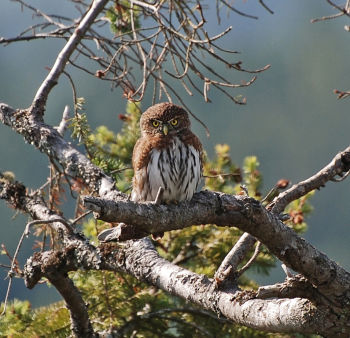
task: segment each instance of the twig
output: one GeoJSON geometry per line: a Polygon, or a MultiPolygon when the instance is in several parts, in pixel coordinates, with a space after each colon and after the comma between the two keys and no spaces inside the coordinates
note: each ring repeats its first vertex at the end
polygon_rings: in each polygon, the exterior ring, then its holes
{"type": "Polygon", "coordinates": [[[159,187],[156,197],[153,203],[156,204],[160,204],[161,202],[161,200],[164,190],[162,187],[159,187]]]}
{"type": "Polygon", "coordinates": [[[62,73],[67,77],[70,83],[72,90],[73,97],[73,101],[74,115],[76,119],[78,115],[78,108],[77,104],[78,102],[77,93],[74,82],[70,74],[64,71],[62,73]]]}
{"type": "Polygon", "coordinates": [[[77,223],[82,219],[92,213],[92,211],[88,211],[86,212],[73,220],[71,223],[71,226],[75,225],[77,223]]]}
{"type": "Polygon", "coordinates": [[[66,105],[62,115],[62,118],[60,123],[58,127],[57,128],[58,133],[63,137],[65,132],[67,128],[67,126],[69,119],[70,110],[68,105],[66,105]]]}
{"type": "Polygon", "coordinates": [[[67,233],[73,233],[73,229],[70,223],[63,219],[64,218],[57,217],[55,217],[50,219],[44,220],[35,220],[28,223],[27,224],[25,228],[25,236],[28,236],[30,232],[30,227],[37,224],[42,224],[59,223],[63,224],[67,233]]]}
{"type": "Polygon", "coordinates": [[[46,14],[42,11],[29,5],[22,0],[15,0],[15,1],[20,3],[23,6],[33,11],[36,15],[41,16],[49,22],[49,23],[64,29],[67,28],[66,26],[57,21],[55,21],[51,18],[53,18],[52,14],[51,16],[46,14]]]}
{"type": "Polygon", "coordinates": [[[273,214],[278,214],[282,212],[288,204],[297,199],[305,195],[312,190],[322,188],[329,180],[334,180],[335,176],[340,175],[342,178],[343,172],[347,173],[350,169],[350,146],[344,150],[336,155],[330,163],[318,172],[306,180],[294,185],[290,188],[284,192],[278,195],[270,204],[267,208],[271,210],[273,214]]]}
{"type": "Polygon", "coordinates": [[[281,266],[287,277],[288,278],[292,278],[293,276],[293,274],[289,268],[283,263],[282,262],[281,266]]]}
{"type": "Polygon", "coordinates": [[[7,276],[9,279],[9,281],[5,297],[4,304],[4,308],[0,316],[3,316],[5,313],[7,308],[7,304],[10,291],[12,284],[12,278],[14,277],[15,273],[14,268],[17,262],[17,257],[21,246],[23,242],[25,236],[27,236],[26,229],[27,231],[26,227],[22,234],[16,248],[14,255],[12,259],[10,270],[7,275],[7,276]]]}
{"type": "Polygon", "coordinates": [[[259,18],[256,16],[250,15],[240,11],[235,8],[228,3],[224,0],[220,0],[220,2],[224,4],[226,6],[231,10],[236,13],[242,16],[257,20],[259,18]]]}
{"type": "Polygon", "coordinates": [[[346,15],[350,17],[350,13],[348,11],[349,2],[347,0],[347,2],[344,7],[344,8],[341,7],[336,4],[332,1],[330,0],[326,0],[330,5],[346,15]]]}
{"type": "Polygon", "coordinates": [[[248,189],[246,185],[242,184],[244,185],[240,185],[240,187],[244,193],[246,197],[247,196],[248,198],[249,194],[248,189]]]}
{"type": "Polygon", "coordinates": [[[331,180],[331,181],[336,182],[341,182],[346,179],[349,175],[350,174],[350,170],[347,172],[342,176],[338,178],[333,177],[331,180]]]}
{"type": "Polygon", "coordinates": [[[310,20],[311,23],[315,23],[317,22],[329,20],[337,18],[344,15],[344,13],[340,13],[342,12],[335,14],[334,15],[324,16],[319,18],[315,18],[310,20]]]}
{"type": "Polygon", "coordinates": [[[240,269],[237,271],[237,275],[240,276],[246,271],[248,270],[253,263],[257,257],[260,251],[261,246],[261,242],[259,241],[258,240],[254,253],[247,263],[240,269]]]}
{"type": "Polygon", "coordinates": [[[238,173],[237,174],[235,173],[220,173],[222,174],[212,175],[203,175],[203,178],[210,178],[208,179],[214,178],[231,177],[239,177],[242,175],[238,173]]]}
{"type": "Polygon", "coordinates": [[[350,91],[344,91],[335,89],[333,92],[335,93],[333,94],[337,94],[337,98],[339,99],[343,99],[349,97],[350,97],[350,91]]]}
{"type": "Polygon", "coordinates": [[[123,167],[125,168],[121,168],[113,170],[108,173],[113,174],[119,173],[126,170],[131,170],[134,168],[132,167],[123,167]]]}
{"type": "Polygon", "coordinates": [[[141,89],[141,92],[139,96],[138,101],[141,101],[144,95],[146,88],[147,82],[146,80],[147,62],[145,54],[140,42],[137,41],[137,37],[137,35],[135,31],[134,18],[134,0],[131,0],[130,17],[132,31],[133,37],[136,42],[137,47],[140,54],[142,58],[143,64],[143,79],[141,84],[139,88],[133,93],[132,97],[134,97],[141,89]]]}
{"type": "Polygon", "coordinates": [[[8,269],[11,269],[11,266],[9,265],[4,264],[0,263],[0,267],[8,269]]]}
{"type": "Polygon", "coordinates": [[[262,1],[264,0],[259,0],[259,2],[270,14],[274,14],[274,12],[262,1]]]}

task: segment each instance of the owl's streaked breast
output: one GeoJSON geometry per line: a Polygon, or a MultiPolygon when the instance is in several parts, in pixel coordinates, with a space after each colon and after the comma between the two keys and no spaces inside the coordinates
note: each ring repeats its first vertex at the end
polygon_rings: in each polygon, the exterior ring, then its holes
{"type": "MultiPolygon", "coordinates": [[[[163,187],[162,201],[178,201],[189,200],[197,190],[202,177],[200,153],[191,145],[186,145],[176,136],[168,147],[158,149],[156,148],[151,150],[148,164],[143,174],[148,175],[149,180],[142,190],[141,195],[141,200],[147,201],[151,201],[155,200],[159,187],[163,187]]],[[[132,197],[133,201],[136,198],[132,197]]]]}

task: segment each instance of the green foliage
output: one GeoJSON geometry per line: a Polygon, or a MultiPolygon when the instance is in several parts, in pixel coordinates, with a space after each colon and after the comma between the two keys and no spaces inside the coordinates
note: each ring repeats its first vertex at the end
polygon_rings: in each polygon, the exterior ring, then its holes
{"type": "Polygon", "coordinates": [[[261,195],[259,188],[260,189],[262,185],[262,177],[260,172],[258,169],[259,165],[260,165],[258,160],[256,156],[249,156],[244,159],[243,167],[243,171],[244,173],[243,180],[248,190],[249,196],[256,198],[259,198],[261,195]]]}
{"type": "MultiPolygon", "coordinates": [[[[112,32],[116,35],[127,33],[131,33],[132,29],[132,18],[130,8],[130,2],[125,0],[118,0],[114,6],[109,7],[106,13],[106,17],[110,23],[110,28],[112,32]]],[[[137,10],[138,6],[134,6],[133,17],[134,24],[134,28],[136,29],[140,28],[139,11],[137,10]]]]}
{"type": "Polygon", "coordinates": [[[97,128],[96,132],[90,134],[89,139],[100,152],[101,156],[116,158],[126,165],[130,165],[131,163],[132,152],[135,144],[140,135],[139,128],[139,120],[141,115],[140,106],[138,103],[128,102],[125,115],[120,114],[119,118],[125,122],[120,132],[116,134],[105,126],[101,126],[97,128]]]}
{"type": "Polygon", "coordinates": [[[217,144],[215,148],[216,157],[211,161],[207,158],[204,164],[204,174],[208,177],[206,180],[206,188],[210,190],[221,191],[226,193],[231,194],[235,192],[235,186],[242,181],[242,176],[241,169],[233,163],[229,153],[230,147],[226,144],[217,144]]]}
{"type": "MultiPolygon", "coordinates": [[[[69,275],[82,293],[95,329],[102,330],[117,329],[121,337],[202,337],[208,335],[216,337],[276,337],[276,336],[232,324],[228,321],[218,319],[215,314],[204,312],[183,300],[141,282],[126,274],[103,271],[75,271],[69,275]]],[[[120,170],[130,167],[133,148],[139,136],[139,128],[140,108],[138,104],[128,103],[125,115],[119,115],[124,123],[120,133],[115,133],[102,125],[92,132],[83,109],[84,99],[79,99],[76,108],[76,115],[71,122],[72,134],[85,149],[93,162],[109,174],[116,176],[118,188],[124,191],[131,185],[132,170],[120,170]]],[[[182,230],[168,232],[155,244],[160,254],[167,259],[198,273],[206,274],[211,278],[225,256],[243,233],[237,228],[221,228],[214,225],[194,226],[182,230]]],[[[5,336],[51,336],[64,337],[70,335],[70,325],[69,314],[62,302],[32,311],[28,302],[15,301],[8,309],[5,316],[0,320],[0,335],[5,336]]],[[[259,170],[259,162],[255,156],[246,157],[241,168],[235,164],[231,158],[229,146],[224,144],[215,146],[215,157],[211,160],[207,158],[204,167],[204,172],[207,177],[205,181],[205,188],[232,194],[245,194],[241,186],[245,186],[250,196],[260,199],[263,180],[259,170]]],[[[287,210],[291,217],[289,224],[297,231],[305,230],[306,226],[304,218],[312,209],[309,203],[310,194],[292,203],[287,210]]],[[[252,267],[259,273],[268,274],[269,270],[275,263],[275,258],[263,247],[252,267]]],[[[111,224],[89,218],[82,226],[83,234],[97,243],[97,233],[111,224]]],[[[256,283],[243,274],[239,281],[241,288],[257,288],[256,283]]],[[[253,252],[245,259],[248,260],[253,252]]]]}
{"type": "Polygon", "coordinates": [[[71,122],[70,127],[72,130],[72,138],[74,138],[78,140],[80,144],[84,144],[86,147],[90,146],[89,142],[89,137],[88,137],[91,132],[91,131],[87,118],[86,114],[82,112],[78,112],[84,110],[85,99],[81,97],[76,99],[78,100],[77,101],[75,105],[75,117],[71,119],[71,122]]]}
{"type": "MultiPolygon", "coordinates": [[[[24,301],[14,300],[13,302],[8,304],[7,311],[0,319],[0,337],[51,337],[66,337],[70,335],[70,321],[69,313],[63,302],[58,302],[51,305],[32,310],[29,301],[24,301]]],[[[0,311],[2,312],[3,308],[2,304],[0,311]]]]}

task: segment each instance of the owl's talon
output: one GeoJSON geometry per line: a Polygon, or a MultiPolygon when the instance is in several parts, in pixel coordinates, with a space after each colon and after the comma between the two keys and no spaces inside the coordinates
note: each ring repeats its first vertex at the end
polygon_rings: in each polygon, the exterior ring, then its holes
{"type": "Polygon", "coordinates": [[[158,205],[159,204],[161,203],[162,197],[164,190],[162,187],[159,187],[156,197],[153,203],[158,205]]]}
{"type": "Polygon", "coordinates": [[[157,240],[161,239],[164,235],[164,232],[160,232],[152,234],[152,239],[156,241],[157,240]]]}

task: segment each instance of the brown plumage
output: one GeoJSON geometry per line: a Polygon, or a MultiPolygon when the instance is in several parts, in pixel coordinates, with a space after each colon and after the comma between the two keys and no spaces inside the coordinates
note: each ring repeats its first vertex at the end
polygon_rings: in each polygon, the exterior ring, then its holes
{"type": "MultiPolygon", "coordinates": [[[[134,170],[133,185],[131,199],[138,202],[147,201],[155,201],[160,187],[164,189],[158,201],[166,203],[187,200],[191,199],[194,193],[199,189],[202,178],[202,146],[198,138],[194,135],[190,129],[190,122],[188,114],[182,107],[169,103],[161,103],[152,106],[142,114],[140,121],[141,136],[137,141],[135,145],[132,158],[132,162],[134,170]]],[[[98,238],[103,242],[114,240],[117,236],[113,228],[105,230],[99,234],[98,238]]]]}
{"type": "Polygon", "coordinates": [[[164,189],[161,201],[169,202],[174,201],[178,201],[191,199],[194,192],[196,192],[200,184],[202,177],[202,146],[198,138],[194,135],[190,129],[190,121],[187,113],[182,107],[169,103],[161,103],[153,106],[143,113],[140,121],[141,131],[141,136],[134,147],[133,158],[134,177],[133,182],[132,200],[137,201],[154,201],[160,186],[164,189]]]}

